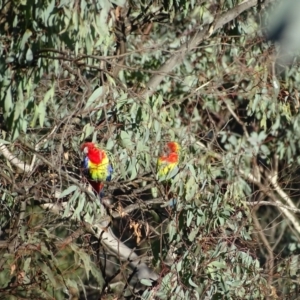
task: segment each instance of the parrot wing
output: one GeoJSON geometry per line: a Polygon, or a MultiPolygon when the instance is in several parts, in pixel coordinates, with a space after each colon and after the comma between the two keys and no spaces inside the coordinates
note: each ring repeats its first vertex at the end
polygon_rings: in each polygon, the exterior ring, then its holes
{"type": "Polygon", "coordinates": [[[158,163],[158,180],[161,181],[170,180],[175,177],[178,172],[179,172],[178,163],[170,163],[166,161],[161,161],[159,162],[158,163]]]}

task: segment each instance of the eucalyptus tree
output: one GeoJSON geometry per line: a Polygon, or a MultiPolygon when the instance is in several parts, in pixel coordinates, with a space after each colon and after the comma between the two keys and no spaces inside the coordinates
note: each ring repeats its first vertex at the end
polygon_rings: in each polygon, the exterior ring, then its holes
{"type": "Polygon", "coordinates": [[[299,130],[298,59],[282,68],[277,57],[276,47],[264,37],[264,27],[276,4],[271,1],[161,1],[89,0],[73,1],[31,0],[27,1],[1,1],[1,54],[0,61],[1,145],[1,254],[0,294],[8,298],[61,299],[66,293],[71,298],[96,299],[119,295],[147,299],[260,299],[296,296],[297,291],[297,273],[300,224],[296,217],[298,201],[299,130]],[[105,185],[105,197],[102,205],[82,175],[80,145],[85,139],[97,142],[112,154],[114,165],[113,180],[105,185]],[[166,141],[176,140],[182,147],[179,171],[170,184],[170,191],[176,199],[176,205],[169,208],[169,196],[164,182],[157,179],[156,162],[166,141]]]}

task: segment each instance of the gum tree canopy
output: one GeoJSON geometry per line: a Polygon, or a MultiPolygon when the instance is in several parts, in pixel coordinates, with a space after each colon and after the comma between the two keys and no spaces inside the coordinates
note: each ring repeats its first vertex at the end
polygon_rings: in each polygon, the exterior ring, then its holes
{"type": "Polygon", "coordinates": [[[264,37],[264,28],[277,5],[276,1],[234,0],[164,0],[151,1],[137,0],[42,0],[0,1],[0,50],[0,115],[1,125],[0,148],[0,295],[2,299],[113,299],[127,297],[133,299],[268,299],[294,299],[298,296],[300,232],[298,188],[300,177],[300,167],[299,60],[297,56],[284,65],[278,56],[278,47],[264,37]],[[96,142],[109,153],[114,165],[113,181],[105,183],[103,205],[88,184],[82,170],[80,145],[85,141],[96,142]],[[176,141],[181,147],[179,168],[170,181],[157,178],[157,159],[168,141],[176,141]]]}

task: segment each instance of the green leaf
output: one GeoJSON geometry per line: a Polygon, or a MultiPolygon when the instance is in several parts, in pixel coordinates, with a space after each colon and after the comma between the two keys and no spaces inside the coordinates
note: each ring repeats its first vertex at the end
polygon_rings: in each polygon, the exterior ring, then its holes
{"type": "Polygon", "coordinates": [[[0,144],[11,144],[11,143],[2,139],[0,139],[0,144]]]}
{"type": "Polygon", "coordinates": [[[80,139],[82,141],[86,139],[88,137],[93,133],[94,133],[95,129],[95,127],[90,125],[90,123],[86,124],[83,128],[83,132],[80,139]]]}
{"type": "Polygon", "coordinates": [[[174,224],[174,221],[171,221],[168,226],[169,238],[169,242],[171,242],[176,234],[176,224],[174,224]]]}
{"type": "Polygon", "coordinates": [[[28,40],[32,35],[32,31],[28,29],[27,28],[22,38],[20,45],[20,49],[22,50],[24,49],[26,44],[28,41],[28,40]]]}
{"type": "Polygon", "coordinates": [[[217,268],[218,269],[226,269],[227,267],[227,265],[223,262],[217,261],[213,261],[209,263],[208,266],[212,267],[212,266],[217,268]]]}
{"type": "Polygon", "coordinates": [[[76,10],[74,10],[72,14],[72,19],[75,30],[78,30],[78,11],[76,10]]]}
{"type": "Polygon", "coordinates": [[[78,250],[77,253],[79,256],[81,261],[80,262],[80,263],[83,262],[87,278],[89,279],[89,274],[91,270],[91,265],[92,263],[90,257],[87,253],[82,250],[78,250]]]}
{"type": "Polygon", "coordinates": [[[38,112],[39,122],[40,127],[43,127],[45,119],[46,113],[46,106],[44,102],[45,101],[41,101],[39,104],[38,108],[37,109],[38,112]]]}
{"type": "Polygon", "coordinates": [[[46,265],[44,261],[41,261],[39,264],[40,267],[43,272],[47,277],[50,281],[52,286],[56,286],[57,282],[56,284],[56,277],[52,270],[50,269],[48,265],[46,265]]]}
{"type": "Polygon", "coordinates": [[[187,213],[187,226],[189,227],[190,226],[194,216],[193,212],[190,210],[188,210],[187,213]]]}
{"type": "Polygon", "coordinates": [[[102,86],[101,86],[95,90],[92,94],[87,101],[86,105],[84,109],[86,110],[87,109],[98,99],[99,99],[105,95],[105,88],[102,86]]]}
{"type": "Polygon", "coordinates": [[[198,233],[199,229],[197,228],[196,228],[192,230],[188,236],[189,241],[193,242],[195,239],[198,233]]]}
{"type": "Polygon", "coordinates": [[[12,97],[11,90],[11,86],[9,86],[6,92],[6,95],[4,105],[5,113],[7,114],[11,111],[13,106],[12,97]]]}
{"type": "Polygon", "coordinates": [[[94,266],[96,265],[93,263],[90,264],[91,270],[90,268],[91,273],[96,280],[100,288],[104,286],[105,282],[104,278],[103,277],[102,273],[98,266],[94,266]]]}
{"type": "Polygon", "coordinates": [[[123,7],[125,5],[126,1],[127,0],[111,0],[111,2],[119,6],[123,7]]]}
{"type": "Polygon", "coordinates": [[[176,271],[179,272],[182,270],[182,260],[178,260],[180,261],[176,264],[176,271]]]}
{"type": "Polygon", "coordinates": [[[23,266],[23,270],[27,273],[28,273],[30,267],[31,261],[31,257],[27,257],[29,258],[26,258],[23,266]]]}
{"type": "Polygon", "coordinates": [[[31,49],[32,48],[28,48],[27,52],[26,53],[26,60],[27,62],[31,62],[33,59],[33,53],[31,49]]]}
{"type": "Polygon", "coordinates": [[[72,185],[69,187],[60,194],[59,198],[62,198],[70,194],[76,190],[77,189],[79,188],[75,185],[72,185]]]}
{"type": "Polygon", "coordinates": [[[134,147],[132,142],[131,139],[130,135],[125,131],[121,131],[120,138],[121,136],[121,145],[125,148],[132,150],[134,147]]]}
{"type": "Polygon", "coordinates": [[[151,286],[153,285],[153,281],[149,279],[142,279],[140,280],[141,284],[142,284],[146,286],[152,287],[151,286]]]}
{"type": "Polygon", "coordinates": [[[73,215],[73,219],[74,218],[80,219],[81,214],[84,210],[86,203],[85,197],[79,197],[80,194],[78,190],[77,190],[74,195],[74,199],[72,199],[72,203],[73,202],[79,198],[79,201],[78,201],[76,209],[73,215]]]}
{"type": "Polygon", "coordinates": [[[194,283],[194,282],[191,277],[190,277],[188,281],[191,286],[195,288],[198,288],[198,285],[194,283]]]}

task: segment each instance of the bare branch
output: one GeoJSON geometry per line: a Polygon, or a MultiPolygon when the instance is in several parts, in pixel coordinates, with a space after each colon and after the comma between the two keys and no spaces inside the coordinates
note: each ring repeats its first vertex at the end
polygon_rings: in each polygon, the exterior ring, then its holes
{"type": "Polygon", "coordinates": [[[280,187],[278,183],[278,170],[277,172],[278,164],[278,156],[276,155],[274,159],[275,164],[274,168],[275,170],[269,173],[267,176],[268,179],[275,190],[280,196],[289,206],[290,207],[294,209],[297,209],[293,202],[289,197],[280,187]]]}
{"type": "Polygon", "coordinates": [[[5,144],[0,144],[0,150],[5,158],[11,162],[9,163],[11,163],[17,167],[21,170],[26,173],[28,173],[32,171],[32,166],[27,164],[19,159],[9,151],[5,144]]]}
{"type": "MultiPolygon", "coordinates": [[[[30,165],[24,162],[19,159],[13,154],[12,154],[6,146],[5,144],[0,143],[0,152],[2,152],[3,156],[8,160],[15,166],[17,167],[25,173],[28,173],[32,171],[35,163],[36,161],[36,155],[34,154],[30,165]]],[[[38,150],[40,145],[48,141],[51,136],[53,135],[57,128],[57,126],[54,126],[54,127],[48,135],[35,145],[35,150],[38,150]]]]}
{"type": "Polygon", "coordinates": [[[231,107],[229,102],[227,100],[223,99],[223,101],[225,104],[227,108],[231,114],[235,119],[242,127],[244,132],[247,139],[249,138],[249,134],[247,130],[244,122],[239,118],[231,107]]]}
{"type": "Polygon", "coordinates": [[[263,206],[275,206],[280,208],[284,208],[288,210],[290,210],[296,213],[300,213],[300,209],[295,208],[291,207],[289,207],[280,203],[276,202],[276,203],[268,201],[256,201],[252,202],[248,201],[245,203],[250,206],[256,207],[263,206]]]}
{"type": "Polygon", "coordinates": [[[270,286],[272,284],[274,265],[274,255],[271,247],[266,237],[256,216],[256,213],[254,213],[252,217],[253,217],[254,225],[257,232],[262,242],[267,250],[268,254],[269,257],[267,267],[268,275],[268,282],[270,286]]]}

